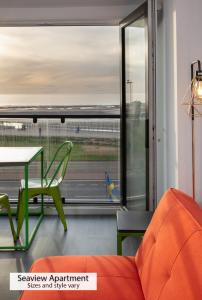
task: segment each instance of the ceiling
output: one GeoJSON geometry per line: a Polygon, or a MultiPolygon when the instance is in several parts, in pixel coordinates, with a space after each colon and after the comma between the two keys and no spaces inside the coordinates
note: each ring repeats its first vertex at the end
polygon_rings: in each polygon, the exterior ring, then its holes
{"type": "Polygon", "coordinates": [[[0,3],[0,7],[84,7],[95,6],[93,7],[102,6],[119,6],[132,5],[137,1],[133,0],[8,0],[1,0],[0,3]]]}
{"type": "Polygon", "coordinates": [[[3,25],[46,23],[57,23],[89,25],[118,25],[120,21],[133,11],[137,6],[141,4],[144,0],[0,0],[0,24],[3,25]]]}

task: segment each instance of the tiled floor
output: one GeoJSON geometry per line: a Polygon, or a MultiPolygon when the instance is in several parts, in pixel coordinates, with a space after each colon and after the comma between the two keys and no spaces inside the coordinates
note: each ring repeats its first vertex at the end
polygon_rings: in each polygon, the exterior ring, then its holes
{"type": "MultiPolygon", "coordinates": [[[[18,251],[8,252],[0,252],[0,299],[5,300],[16,300],[19,296],[19,292],[9,290],[9,276],[10,272],[24,272],[28,271],[31,265],[37,258],[53,255],[116,255],[116,216],[72,216],[68,217],[68,224],[69,228],[66,234],[64,233],[63,228],[59,220],[56,216],[46,216],[42,222],[42,223],[29,250],[25,252],[18,251]]],[[[124,255],[133,255],[138,245],[138,241],[132,238],[127,238],[123,244],[123,251],[124,255]]],[[[4,236],[10,238],[9,229],[6,218],[2,217],[0,219],[0,243],[5,242],[4,236]]]]}

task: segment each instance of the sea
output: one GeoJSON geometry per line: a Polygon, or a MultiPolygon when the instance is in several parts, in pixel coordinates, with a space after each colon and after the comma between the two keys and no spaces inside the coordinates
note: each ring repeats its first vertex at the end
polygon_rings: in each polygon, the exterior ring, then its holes
{"type": "Polygon", "coordinates": [[[105,94],[101,93],[99,94],[0,94],[0,107],[7,106],[77,106],[90,105],[88,106],[95,105],[120,105],[120,94],[105,94]]]}

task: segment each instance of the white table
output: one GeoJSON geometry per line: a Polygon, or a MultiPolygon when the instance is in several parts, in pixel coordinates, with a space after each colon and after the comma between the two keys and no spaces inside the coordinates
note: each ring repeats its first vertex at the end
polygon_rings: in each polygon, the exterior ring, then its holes
{"type": "Polygon", "coordinates": [[[40,147],[0,147],[0,166],[23,166],[28,163],[32,161],[34,157],[38,155],[42,150],[44,148],[40,147]]]}
{"type": "Polygon", "coordinates": [[[41,160],[41,179],[43,179],[43,147],[0,147],[0,167],[8,167],[23,166],[24,168],[25,189],[25,193],[27,201],[26,200],[25,215],[25,240],[24,244],[16,244],[13,246],[0,246],[0,249],[5,250],[27,250],[30,246],[32,242],[44,215],[43,204],[43,197],[42,195],[41,208],[38,221],[29,239],[29,217],[28,200],[29,202],[28,195],[28,187],[29,171],[29,167],[30,163],[36,159],[40,154],[41,160]]]}

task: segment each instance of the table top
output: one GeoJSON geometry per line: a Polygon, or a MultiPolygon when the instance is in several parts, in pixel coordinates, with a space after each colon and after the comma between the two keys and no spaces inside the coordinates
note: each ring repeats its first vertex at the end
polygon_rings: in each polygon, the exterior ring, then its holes
{"type": "Polygon", "coordinates": [[[29,163],[36,154],[42,151],[43,148],[41,147],[0,147],[0,166],[23,166],[27,163],[29,163]]]}
{"type": "Polygon", "coordinates": [[[135,232],[133,233],[140,232],[145,232],[151,220],[153,213],[154,212],[146,211],[118,211],[117,214],[117,227],[119,232],[135,232]]]}

